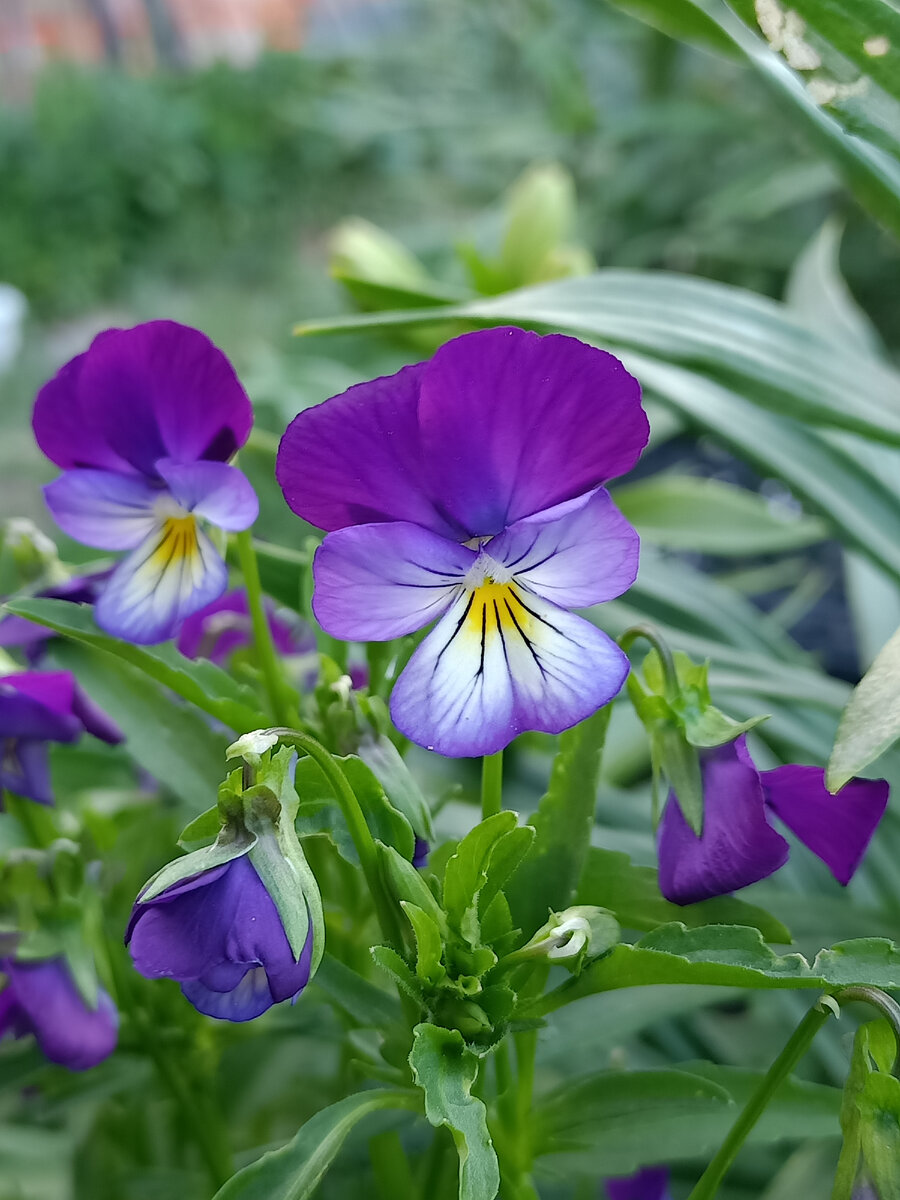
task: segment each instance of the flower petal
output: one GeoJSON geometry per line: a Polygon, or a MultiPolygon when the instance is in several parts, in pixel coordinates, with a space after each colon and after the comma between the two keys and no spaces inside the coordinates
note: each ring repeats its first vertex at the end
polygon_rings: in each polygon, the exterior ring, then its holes
{"type": "Polygon", "coordinates": [[[411,523],[401,522],[354,526],[330,533],[316,552],[314,563],[315,588],[312,607],[321,626],[334,637],[356,641],[384,641],[416,631],[447,611],[469,567],[476,561],[476,552],[411,523]]]}
{"type": "Polygon", "coordinates": [[[252,486],[240,470],[224,463],[207,461],[179,464],[170,459],[161,459],[155,464],[158,473],[168,485],[173,497],[182,507],[222,529],[232,532],[244,531],[256,520],[259,510],[258,498],[252,486]]]}
{"type": "Polygon", "coordinates": [[[670,1200],[671,1195],[668,1185],[670,1171],[667,1167],[651,1167],[642,1169],[629,1176],[610,1179],[606,1179],[605,1188],[608,1200],[670,1200]]]}
{"type": "Polygon", "coordinates": [[[138,644],[152,644],[172,637],[185,617],[203,607],[223,593],[227,585],[227,567],[211,542],[191,517],[166,519],[115,569],[95,607],[95,617],[100,627],[110,634],[138,644]]]}
{"type": "Polygon", "coordinates": [[[43,453],[52,461],[64,469],[95,468],[127,473],[133,470],[131,464],[114,451],[83,405],[80,383],[81,373],[87,358],[86,352],[70,360],[38,393],[33,410],[32,425],[36,440],[43,453]]]}
{"type": "MultiPolygon", "coordinates": [[[[178,638],[178,649],[187,657],[205,657],[218,664],[227,662],[234,650],[252,643],[252,626],[245,589],[238,589],[223,596],[186,619],[181,628],[178,638]]],[[[316,645],[313,631],[294,614],[278,608],[267,597],[265,604],[269,625],[276,648],[283,657],[315,652],[316,645]]]]}
{"type": "Polygon", "coordinates": [[[610,600],[622,594],[634,581],[638,572],[639,536],[617,509],[605,489],[598,490],[518,521],[484,546],[485,554],[501,563],[532,591],[563,608],[580,608],[610,600]]]}
{"type": "Polygon", "coordinates": [[[69,742],[75,740],[81,732],[81,726],[72,712],[75,686],[73,677],[67,672],[24,671],[0,678],[0,739],[13,738],[33,738],[69,742]]]}
{"type": "Polygon", "coordinates": [[[239,902],[241,877],[232,876],[233,861],[185,881],[148,902],[136,901],[126,938],[135,968],[148,978],[170,977],[180,980],[198,978],[214,967],[226,961],[226,939],[239,902]]]}
{"type": "Polygon", "coordinates": [[[65,961],[59,957],[41,961],[16,963],[6,959],[2,964],[20,1011],[19,1022],[20,1026],[26,1021],[47,1058],[73,1071],[84,1070],[96,1065],[110,1055],[116,1046],[118,1031],[118,1014],[109,996],[100,988],[96,1009],[90,1009],[78,991],[65,961]]]}
{"type": "Polygon", "coordinates": [[[68,471],[43,489],[46,502],[54,519],[63,531],[84,544],[107,550],[131,550],[149,534],[157,520],[153,510],[162,493],[141,477],[91,469],[68,471]]]}
{"type": "Polygon", "coordinates": [[[113,745],[118,744],[125,740],[125,736],[120,728],[76,683],[74,691],[72,709],[73,713],[81,723],[86,731],[101,740],[113,745]]]}
{"type": "Polygon", "coordinates": [[[417,743],[447,756],[477,756],[497,752],[526,729],[557,733],[581,721],[611,699],[620,690],[628,672],[628,661],[612,640],[588,622],[553,605],[515,584],[489,584],[463,593],[419,647],[398,680],[391,698],[391,713],[398,728],[417,743]]]}
{"type": "Polygon", "coordinates": [[[283,436],[277,457],[276,476],[290,508],[310,524],[329,531],[352,525],[389,521],[412,521],[436,532],[463,540],[466,534],[436,508],[430,498],[428,483],[433,467],[422,454],[417,417],[419,388],[425,364],[409,365],[394,375],[356,385],[345,392],[297,415],[283,436]]]}
{"type": "Polygon", "coordinates": [[[833,796],[824,785],[824,769],[809,766],[788,765],[760,773],[766,802],[778,818],[815,854],[825,863],[838,881],[846,886],[857,869],[887,805],[890,785],[884,780],[853,779],[833,796]]]}
{"type": "Polygon", "coordinates": [[[728,893],[767,877],[785,863],[789,852],[788,843],[768,824],[760,777],[741,744],[731,743],[700,754],[704,797],[703,834],[698,838],[686,821],[673,793],[669,795],[658,834],[659,883],[663,896],[677,904],[687,904],[728,893]]]}
{"type": "Polygon", "coordinates": [[[18,738],[9,743],[0,762],[0,792],[7,790],[15,794],[48,806],[54,803],[47,745],[45,741],[28,738],[18,738]]]}
{"type": "Polygon", "coordinates": [[[252,1020],[270,1008],[274,1002],[266,972],[262,967],[246,967],[239,983],[225,991],[210,987],[203,979],[187,980],[182,983],[182,993],[198,1011],[214,1018],[236,1022],[252,1020]]]}
{"type": "Polygon", "coordinates": [[[470,536],[495,534],[516,521],[580,495],[632,468],[646,442],[650,428],[640,403],[640,386],[615,357],[568,336],[541,336],[515,328],[499,328],[466,334],[444,344],[427,364],[422,379],[418,413],[423,458],[428,464],[428,484],[440,511],[459,523],[470,536]]]}

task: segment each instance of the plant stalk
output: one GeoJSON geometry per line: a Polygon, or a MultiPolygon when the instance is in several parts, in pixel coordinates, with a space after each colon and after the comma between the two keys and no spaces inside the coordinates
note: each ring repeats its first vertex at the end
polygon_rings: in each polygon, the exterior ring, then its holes
{"type": "Polygon", "coordinates": [[[251,529],[235,534],[240,568],[246,590],[255,651],[262,674],[271,712],[276,721],[290,721],[291,705],[285,693],[285,683],[273,640],[265,608],[256,553],[253,545],[251,529]]]}
{"type": "Polygon", "coordinates": [[[502,786],[503,764],[503,750],[492,755],[483,757],[482,764],[481,799],[483,820],[502,811],[502,786]]]}

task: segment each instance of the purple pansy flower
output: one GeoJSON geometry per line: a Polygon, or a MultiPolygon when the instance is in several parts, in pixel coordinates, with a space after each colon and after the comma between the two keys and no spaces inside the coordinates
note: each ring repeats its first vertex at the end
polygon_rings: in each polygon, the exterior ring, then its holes
{"type": "Polygon", "coordinates": [[[7,790],[43,804],[53,804],[46,741],[74,742],[84,730],[113,745],[122,741],[124,736],[118,726],[85,695],[68,672],[21,672],[0,678],[0,792],[7,790]]]}
{"type": "Polygon", "coordinates": [[[410,634],[437,620],[394,685],[390,711],[398,728],[417,743],[450,756],[473,756],[497,752],[523,730],[562,731],[588,716],[620,691],[629,667],[626,658],[610,638],[571,610],[613,599],[629,587],[637,572],[638,537],[600,485],[632,468],[648,438],[638,384],[613,356],[568,337],[504,328],[466,334],[447,343],[426,363],[406,367],[393,376],[360,385],[296,416],[281,441],[276,472],[289,506],[304,519],[330,532],[315,556],[314,610],[324,630],[347,641],[379,641],[410,634]]]}
{"type": "Polygon", "coordinates": [[[109,633],[135,643],[152,643],[171,638],[185,618],[224,593],[228,570],[199,521],[233,532],[247,529],[257,517],[258,501],[248,480],[227,461],[246,440],[253,420],[250,402],[226,357],[202,332],[168,321],[154,321],[129,330],[110,330],[98,335],[87,352],[70,361],[37,395],[32,423],[40,449],[65,472],[45,488],[46,501],[57,524],[74,539],[101,549],[130,551],[104,586],[95,607],[96,622],[109,633]]]}
{"type": "MultiPolygon", "coordinates": [[[[237,649],[250,645],[253,639],[247,596],[245,589],[238,589],[223,596],[186,619],[178,636],[178,649],[189,658],[204,657],[223,666],[237,649]]],[[[265,605],[270,629],[276,649],[283,656],[313,653],[316,648],[315,637],[310,629],[297,620],[291,620],[267,599],[265,605]]]]}
{"type": "MultiPolygon", "coordinates": [[[[57,636],[53,630],[14,614],[8,614],[0,619],[0,646],[23,648],[30,662],[34,663],[38,661],[48,641],[57,636]]],[[[35,598],[60,599],[79,604],[94,604],[110,571],[103,571],[81,576],[76,576],[35,593],[35,598]]]]}
{"type": "Polygon", "coordinates": [[[9,958],[0,959],[0,971],[8,977],[0,993],[0,1038],[9,1032],[16,1037],[34,1034],[43,1053],[51,1061],[75,1071],[81,1071],[97,1065],[112,1053],[117,1043],[118,1015],[114,1004],[106,992],[99,988],[96,1007],[90,1008],[79,992],[64,957],[57,957],[38,961],[15,961],[9,958]]]}
{"type": "Polygon", "coordinates": [[[674,794],[670,793],[658,833],[659,884],[664,897],[682,905],[728,893],[767,877],[783,865],[789,856],[789,844],[770,824],[771,815],[782,821],[830,870],[841,885],[849,883],[887,806],[889,787],[884,780],[853,779],[835,796],[825,789],[823,769],[810,766],[788,765],[765,771],[756,769],[742,736],[734,742],[700,753],[704,800],[704,826],[699,839],[685,820],[674,794]]]}
{"type": "Polygon", "coordinates": [[[277,908],[248,857],[244,854],[226,863],[174,884],[149,901],[136,901],[126,936],[136,969],[148,978],[174,978],[180,982],[184,996],[203,1014],[233,1021],[247,1021],[260,1015],[275,1003],[296,998],[309,981],[313,952],[312,924],[299,960],[294,957],[277,908]]]}
{"type": "Polygon", "coordinates": [[[669,1171],[666,1167],[643,1168],[632,1175],[606,1180],[605,1187],[609,1200],[671,1200],[671,1194],[668,1187],[669,1171]]]}

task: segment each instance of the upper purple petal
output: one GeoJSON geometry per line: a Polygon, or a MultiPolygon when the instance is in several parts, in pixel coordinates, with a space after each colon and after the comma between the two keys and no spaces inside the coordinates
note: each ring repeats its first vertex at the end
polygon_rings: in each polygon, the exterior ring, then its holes
{"type": "Polygon", "coordinates": [[[35,738],[67,742],[75,740],[81,732],[81,725],[73,713],[74,691],[74,680],[68,672],[41,672],[33,671],[0,677],[0,738],[35,738]]]}
{"type": "Polygon", "coordinates": [[[766,804],[811,851],[824,861],[839,882],[846,885],[853,876],[884,813],[888,801],[889,785],[885,780],[852,779],[834,796],[824,787],[824,769],[809,766],[788,765],[760,773],[766,804]]]}
{"type": "Polygon", "coordinates": [[[356,526],[329,533],[315,553],[314,564],[315,589],[312,608],[323,629],[334,637],[357,641],[386,640],[414,632],[443,614],[453,601],[467,572],[477,558],[475,551],[414,524],[400,521],[356,526]]]}
{"type": "Polygon", "coordinates": [[[748,757],[742,739],[700,754],[704,803],[703,833],[699,839],[685,820],[674,794],[670,792],[658,833],[659,885],[664,896],[677,904],[687,904],[731,892],[768,876],[785,863],[789,852],[788,843],[768,823],[764,796],[759,774],[748,757]]]}
{"type": "Polygon", "coordinates": [[[515,328],[499,328],[461,335],[442,346],[426,366],[422,379],[418,413],[422,452],[429,465],[429,488],[440,508],[472,536],[496,534],[512,523],[587,492],[631,469],[648,439],[649,426],[640,402],[640,386],[615,356],[563,335],[542,336],[515,328]]]}
{"type": "Polygon", "coordinates": [[[410,521],[449,537],[466,536],[457,525],[440,512],[432,501],[429,483],[433,466],[423,455],[417,417],[420,385],[426,365],[418,364],[402,368],[397,374],[356,385],[340,395],[296,415],[281,440],[276,466],[276,477],[292,510],[311,524],[329,531],[352,525],[389,521],[410,521]]]}
{"type": "Polygon", "coordinates": [[[100,988],[96,1009],[90,1009],[78,991],[64,959],[55,958],[36,962],[14,962],[8,959],[3,961],[2,968],[8,977],[8,989],[14,998],[17,1010],[14,1020],[19,1034],[29,1031],[34,1033],[46,1058],[75,1071],[87,1069],[104,1060],[115,1049],[118,1030],[118,1014],[110,997],[100,988]]]}
{"type": "Polygon", "coordinates": [[[128,330],[109,330],[97,336],[87,353],[72,361],[41,391],[36,402],[33,421],[37,441],[44,453],[62,468],[90,467],[134,471],[155,478],[155,461],[166,457],[185,463],[203,459],[226,462],[246,440],[253,420],[250,402],[225,355],[200,331],[169,321],[153,321],[128,330]]]}
{"type": "Polygon", "coordinates": [[[609,1200],[670,1200],[669,1182],[669,1170],[665,1167],[643,1168],[630,1176],[606,1180],[605,1187],[609,1200]]]}

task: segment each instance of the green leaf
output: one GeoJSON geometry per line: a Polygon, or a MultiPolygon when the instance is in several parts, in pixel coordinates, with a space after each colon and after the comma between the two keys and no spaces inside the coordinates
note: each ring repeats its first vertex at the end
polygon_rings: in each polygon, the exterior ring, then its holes
{"type": "Polygon", "coordinates": [[[112,638],[98,628],[89,607],[61,600],[29,599],[8,602],[6,606],[11,612],[51,629],[70,640],[86,645],[128,663],[217,719],[239,734],[268,726],[271,720],[256,706],[257,700],[252,690],[237,683],[224,671],[206,659],[191,660],[180,654],[171,642],[155,646],[138,646],[112,638]]]}
{"type": "Polygon", "coordinates": [[[863,1159],[880,1200],[900,1200],[900,1080],[889,1074],[873,1072],[867,1078],[856,1100],[861,1119],[859,1130],[863,1159]]]}
{"type": "Polygon", "coordinates": [[[787,509],[780,511],[761,495],[715,480],[664,473],[641,482],[618,487],[613,494],[617,505],[645,540],[666,548],[692,550],[712,555],[737,556],[782,552],[803,547],[828,537],[828,527],[817,518],[798,516],[787,509]]]}
{"type": "Polygon", "coordinates": [[[471,1091],[478,1073],[479,1060],[465,1045],[461,1034],[456,1030],[443,1029],[429,1024],[421,1024],[415,1027],[413,1047],[409,1059],[416,1081],[425,1093],[425,1111],[428,1121],[435,1127],[447,1125],[452,1133],[460,1161],[459,1200],[494,1200],[499,1190],[500,1182],[498,1161],[488,1132],[485,1106],[471,1091]]]}
{"type": "MultiPolygon", "coordinates": [[[[360,758],[352,755],[344,757],[335,756],[357,798],[373,837],[387,845],[394,846],[402,856],[409,860],[413,858],[415,837],[407,818],[392,805],[378,779],[360,758]]],[[[301,801],[301,833],[306,834],[328,829],[331,823],[326,817],[324,821],[311,805],[325,804],[330,811],[338,809],[333,792],[320,767],[311,758],[305,757],[298,761],[295,782],[301,801]]],[[[338,833],[334,840],[340,851],[356,863],[356,855],[342,836],[338,833]]]]}
{"type": "Polygon", "coordinates": [[[387,1029],[399,1022],[403,1015],[395,995],[371,982],[331,955],[326,953],[315,976],[315,985],[325,992],[333,1003],[344,1009],[360,1026],[387,1029]]]}
{"type": "Polygon", "coordinates": [[[418,1110],[418,1099],[413,1093],[399,1090],[372,1090],[347,1097],[315,1114],[283,1148],[266,1154],[234,1175],[216,1194],[213,1200],[305,1200],[312,1195],[351,1131],[363,1119],[373,1113],[390,1109],[413,1111],[418,1110]]]}
{"type": "Polygon", "coordinates": [[[396,984],[408,995],[418,1003],[422,1003],[422,988],[420,982],[401,956],[390,947],[380,945],[371,948],[371,953],[374,963],[392,977],[396,984]]]}
{"type": "Polygon", "coordinates": [[[401,905],[411,924],[415,935],[417,951],[416,974],[425,983],[431,986],[436,986],[446,977],[446,971],[441,962],[443,948],[440,928],[429,914],[408,901],[401,901],[401,905]]]}
{"type": "Polygon", "coordinates": [[[444,914],[421,874],[415,867],[396,850],[381,843],[376,843],[382,868],[390,883],[391,888],[399,901],[413,904],[427,914],[441,931],[447,927],[444,914]]]}
{"type": "Polygon", "coordinates": [[[445,868],[443,883],[443,901],[449,924],[474,946],[478,938],[477,904],[480,892],[487,882],[489,866],[495,845],[506,835],[517,827],[516,813],[503,810],[479,823],[462,840],[445,868]]]}
{"type": "Polygon", "coordinates": [[[622,925],[629,928],[649,931],[663,924],[680,921],[689,927],[717,924],[754,927],[768,941],[788,944],[792,940],[789,931],[779,920],[763,910],[734,897],[726,896],[681,907],[668,901],[660,893],[656,869],[633,865],[626,854],[591,846],[577,892],[577,903],[593,905],[611,910],[622,925]]]}
{"type": "Polygon", "coordinates": [[[209,724],[199,713],[175,701],[137,668],[95,649],[73,642],[54,645],[51,658],[63,669],[70,670],[93,701],[114,718],[126,736],[125,749],[132,759],[174,794],[197,811],[206,810],[216,796],[225,768],[226,738],[210,729],[209,724]]]}
{"type": "Polygon", "coordinates": [[[507,892],[514,921],[528,936],[545,922],[549,911],[560,911],[572,903],[587,856],[594,821],[602,749],[612,708],[608,706],[560,736],[559,749],[554,759],[548,789],[531,821],[536,833],[534,846],[512,880],[507,892]]]}
{"type": "Polygon", "coordinates": [[[790,7],[804,19],[808,25],[883,89],[900,100],[900,12],[885,0],[791,0],[790,7]],[[885,45],[877,47],[879,53],[873,53],[865,48],[875,39],[884,39],[885,45]]]}
{"type": "Polygon", "coordinates": [[[835,793],[890,747],[900,736],[900,628],[882,649],[853,692],[841,719],[831,757],[826,772],[826,786],[835,793]]]}
{"type": "Polygon", "coordinates": [[[619,945],[603,958],[585,968],[582,973],[525,1009],[523,1016],[541,1015],[580,997],[617,988],[667,983],[717,985],[751,988],[819,988],[866,984],[888,989],[900,986],[900,948],[886,939],[868,938],[849,941],[820,952],[811,966],[801,954],[778,955],[765,944],[758,930],[737,926],[712,926],[690,929],[678,922],[655,930],[633,946],[619,945]]]}
{"type": "Polygon", "coordinates": [[[652,27],[673,38],[730,56],[735,56],[736,52],[730,40],[711,19],[693,5],[690,0],[614,0],[615,6],[644,21],[652,27]]]}

